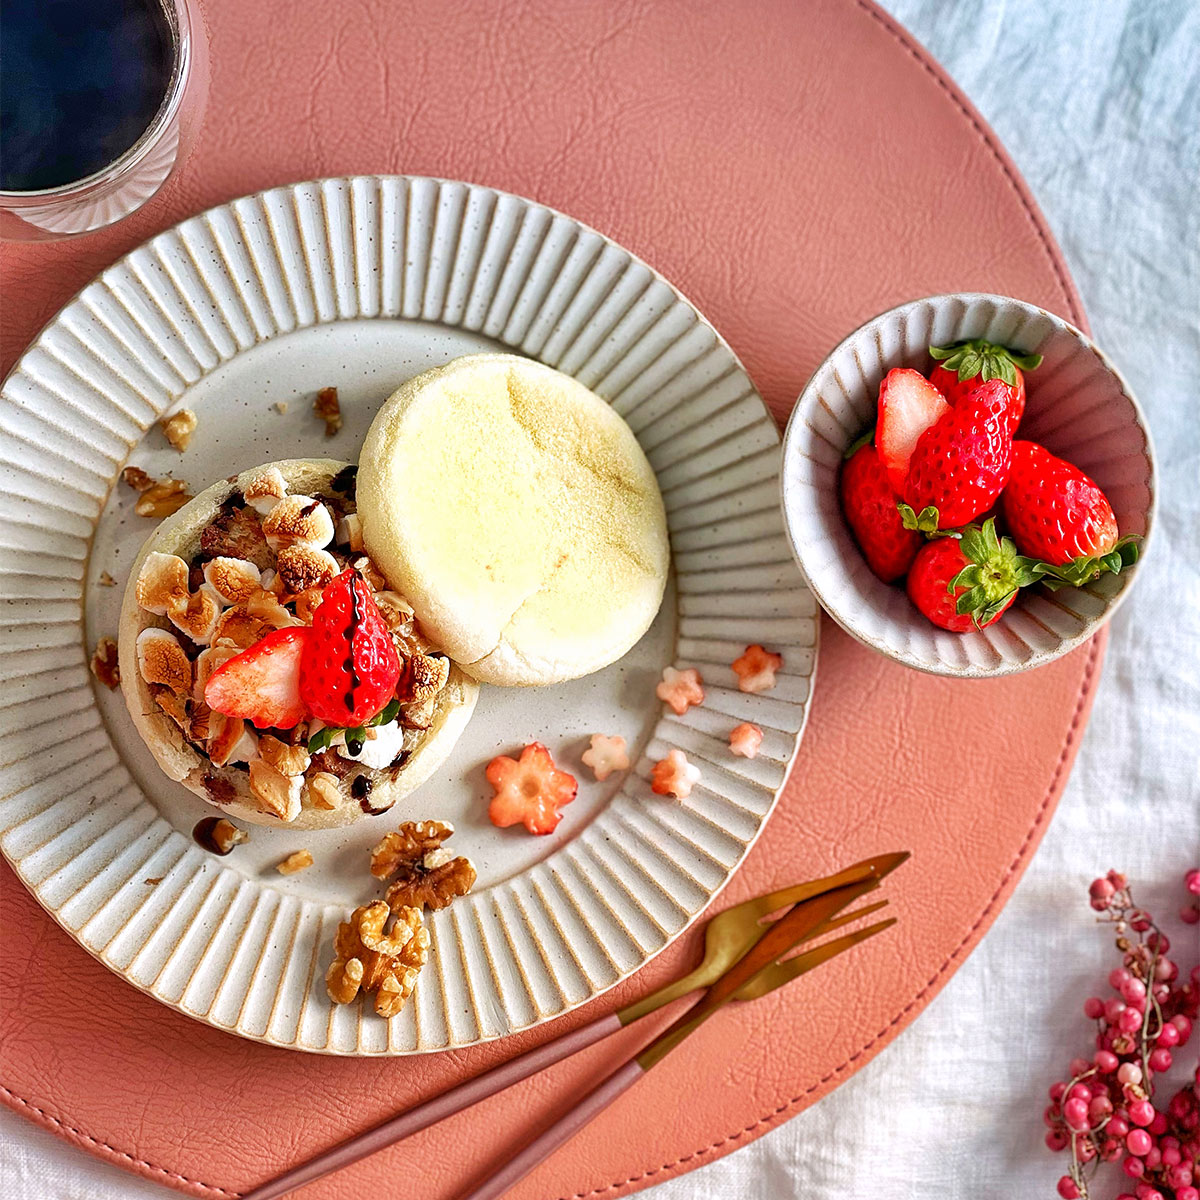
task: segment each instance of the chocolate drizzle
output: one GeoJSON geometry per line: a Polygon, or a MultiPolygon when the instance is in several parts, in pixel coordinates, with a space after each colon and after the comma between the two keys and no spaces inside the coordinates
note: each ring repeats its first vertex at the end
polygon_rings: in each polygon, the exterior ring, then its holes
{"type": "Polygon", "coordinates": [[[373,788],[373,782],[371,778],[363,774],[355,776],[351,784],[351,796],[358,801],[363,812],[369,815],[378,815],[390,809],[390,804],[379,807],[372,806],[369,798],[373,788]]]}
{"type": "MultiPolygon", "coordinates": [[[[350,677],[350,684],[346,694],[345,702],[348,711],[353,713],[355,706],[355,690],[361,686],[362,681],[357,672],[354,656],[353,640],[362,620],[358,590],[361,576],[355,571],[350,584],[350,619],[346,630],[347,652],[344,667],[350,677]]],[[[362,747],[361,742],[356,749],[347,742],[348,748],[355,754],[361,753],[362,747]]]]}

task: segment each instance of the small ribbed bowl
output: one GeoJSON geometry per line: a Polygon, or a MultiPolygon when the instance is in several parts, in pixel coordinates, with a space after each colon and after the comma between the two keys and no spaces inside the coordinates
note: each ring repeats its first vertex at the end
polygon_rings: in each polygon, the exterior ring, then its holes
{"type": "Polygon", "coordinates": [[[819,603],[849,634],[894,660],[924,672],[961,677],[991,677],[1047,664],[1085,641],[1110,617],[1131,587],[1149,548],[1156,506],[1154,453],[1143,413],[1118,370],[1081,331],[1039,307],[1011,298],[977,292],[935,296],[906,303],[869,321],[844,340],[817,369],[798,400],[787,428],[783,445],[782,506],[793,553],[819,603]],[[1035,441],[1081,468],[1103,488],[1114,510],[1121,534],[1142,537],[1140,563],[1116,576],[1106,574],[1079,589],[1026,588],[1004,616],[986,629],[959,635],[936,628],[911,604],[902,585],[886,585],[871,572],[842,514],[838,494],[838,475],[845,449],[875,420],[879,384],[894,366],[929,370],[928,346],[980,338],[1045,357],[1040,367],[1027,376],[1027,406],[1017,437],[1035,441]]]}

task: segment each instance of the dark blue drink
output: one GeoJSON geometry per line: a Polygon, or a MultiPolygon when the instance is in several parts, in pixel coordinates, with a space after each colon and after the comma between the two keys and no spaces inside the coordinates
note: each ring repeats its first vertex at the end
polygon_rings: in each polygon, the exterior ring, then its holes
{"type": "Polygon", "coordinates": [[[157,0],[0,0],[0,191],[27,192],[55,188],[92,176],[120,158],[148,129],[167,95],[175,65],[174,38],[163,5],[157,0]]]}

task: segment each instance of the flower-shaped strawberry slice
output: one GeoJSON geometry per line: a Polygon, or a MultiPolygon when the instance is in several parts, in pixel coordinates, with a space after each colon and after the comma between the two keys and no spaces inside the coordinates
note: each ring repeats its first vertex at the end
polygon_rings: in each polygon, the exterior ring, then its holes
{"type": "Polygon", "coordinates": [[[682,750],[672,749],[664,760],[656,762],[652,767],[651,782],[651,790],[656,794],[672,796],[676,798],[685,798],[690,795],[694,784],[699,780],[701,773],[699,769],[690,763],[682,750]]]}
{"type": "Polygon", "coordinates": [[[595,734],[591,737],[589,749],[582,754],[582,762],[591,768],[597,781],[604,781],[614,772],[627,769],[630,764],[626,741],[623,737],[595,734]]]}
{"type": "Polygon", "coordinates": [[[680,670],[670,666],[664,668],[662,680],[656,687],[656,696],[663,701],[679,716],[685,714],[690,706],[703,704],[705,696],[702,680],[697,670],[693,668],[680,670]]]}
{"type": "Polygon", "coordinates": [[[744,653],[731,664],[733,672],[738,676],[738,684],[740,691],[748,693],[760,693],[772,689],[776,684],[776,673],[782,666],[783,660],[781,655],[765,650],[763,646],[755,644],[747,647],[744,653]]]}
{"type": "Polygon", "coordinates": [[[489,819],[500,828],[522,823],[531,834],[544,835],[553,832],[561,818],[560,808],[575,799],[578,785],[574,776],[557,769],[549,752],[543,744],[535,742],[524,747],[518,761],[506,756],[498,756],[488,763],[484,774],[496,793],[489,806],[489,819]]]}
{"type": "Polygon", "coordinates": [[[757,756],[764,736],[761,729],[751,723],[743,723],[734,728],[730,733],[729,742],[731,751],[735,755],[748,758],[753,758],[757,756]]]}

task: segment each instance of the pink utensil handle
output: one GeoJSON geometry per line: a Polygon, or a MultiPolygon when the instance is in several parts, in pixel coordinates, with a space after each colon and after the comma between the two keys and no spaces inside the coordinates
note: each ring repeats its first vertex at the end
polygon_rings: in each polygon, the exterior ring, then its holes
{"type": "Polygon", "coordinates": [[[276,1200],[291,1191],[360,1160],[507,1088],[587,1047],[623,1027],[616,1014],[609,1014],[552,1040],[397,1115],[244,1194],[241,1200],[276,1200]]]}
{"type": "Polygon", "coordinates": [[[645,1072],[636,1059],[631,1059],[608,1078],[479,1187],[464,1196],[461,1200],[497,1200],[632,1086],[645,1072]]]}

